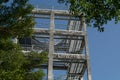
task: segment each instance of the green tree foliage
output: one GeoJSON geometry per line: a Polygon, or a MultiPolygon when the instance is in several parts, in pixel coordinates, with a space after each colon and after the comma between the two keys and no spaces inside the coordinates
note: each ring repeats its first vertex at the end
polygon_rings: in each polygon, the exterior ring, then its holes
{"type": "Polygon", "coordinates": [[[42,80],[42,78],[44,75],[43,71],[40,69],[37,71],[35,72],[31,71],[35,68],[37,67],[35,66],[39,66],[47,61],[47,52],[37,53],[33,52],[25,53],[23,54],[21,51],[21,49],[18,45],[14,44],[14,48],[7,50],[8,51],[2,50],[0,48],[0,80],[42,80]]]}
{"type": "Polygon", "coordinates": [[[65,3],[70,5],[70,11],[75,13],[75,15],[77,15],[81,13],[85,14],[86,20],[88,24],[90,24],[95,27],[98,28],[99,31],[104,31],[104,29],[103,25],[106,24],[107,24],[108,21],[115,20],[115,24],[116,23],[120,20],[120,1],[118,0],[58,0],[60,4],[61,3],[65,3]]]}
{"type": "Polygon", "coordinates": [[[24,64],[25,64],[25,57],[24,59],[23,54],[21,54],[20,50],[16,49],[12,49],[11,51],[11,49],[6,51],[4,50],[0,50],[0,63],[1,61],[0,66],[0,80],[24,80],[24,76],[25,72],[22,68],[21,66],[24,64]]]}
{"type": "Polygon", "coordinates": [[[23,65],[23,68],[27,70],[28,73],[24,76],[26,76],[26,79],[24,80],[42,80],[42,78],[44,75],[43,71],[40,69],[38,70],[40,71],[34,72],[30,72],[30,70],[32,70],[37,67],[42,65],[43,63],[47,62],[47,57],[48,53],[46,52],[37,53],[35,52],[28,52],[30,53],[26,53],[25,55],[28,63],[23,65]]]}
{"type": "Polygon", "coordinates": [[[33,8],[32,5],[28,4],[27,1],[29,0],[0,0],[0,37],[6,37],[10,36],[8,37],[14,36],[12,37],[20,36],[24,37],[22,36],[27,36],[31,34],[32,33],[32,29],[34,24],[33,18],[29,16],[28,16],[31,12],[33,8]]]}
{"type": "Polygon", "coordinates": [[[34,67],[35,68],[38,64],[39,66],[47,61],[47,52],[38,53],[32,52],[27,53],[23,53],[21,48],[20,48],[19,44],[16,44],[12,42],[12,38],[17,37],[24,37],[32,35],[33,30],[34,22],[33,18],[29,16],[33,8],[32,5],[28,4],[28,0],[0,0],[0,80],[41,80],[44,75],[43,71],[41,69],[37,71],[33,71],[34,67]]]}

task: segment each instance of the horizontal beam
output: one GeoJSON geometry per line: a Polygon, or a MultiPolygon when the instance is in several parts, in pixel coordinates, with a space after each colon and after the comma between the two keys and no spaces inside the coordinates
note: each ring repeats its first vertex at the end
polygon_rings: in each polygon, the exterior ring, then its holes
{"type": "MultiPolygon", "coordinates": [[[[82,38],[74,37],[68,38],[70,37],[54,37],[54,39],[65,39],[78,40],[84,40],[82,38]]],[[[35,38],[51,38],[48,36],[32,36],[35,38]]]]}
{"type": "Polygon", "coordinates": [[[72,31],[64,30],[55,30],[55,35],[64,35],[68,36],[66,35],[71,36],[76,36],[85,35],[83,31],[74,31],[70,30],[72,31]]]}
{"type": "Polygon", "coordinates": [[[78,61],[74,60],[70,59],[72,60],[68,59],[69,60],[63,59],[61,59],[57,60],[59,59],[54,59],[54,62],[61,63],[61,62],[64,63],[72,63],[70,62],[75,63],[84,64],[86,60],[76,60],[78,61]]]}
{"type": "MultiPolygon", "coordinates": [[[[67,70],[68,68],[68,66],[62,65],[58,65],[54,63],[53,67],[55,71],[56,70],[67,70]]],[[[39,67],[43,69],[47,69],[48,67],[48,65],[44,64],[42,65],[37,65],[33,66],[36,68],[40,68],[39,67]]],[[[77,73],[69,73],[72,74],[79,74],[77,73]]],[[[55,61],[54,60],[54,62],[55,62],[55,61]]],[[[58,63],[59,63],[59,62],[58,61],[58,63]]],[[[60,61],[60,63],[61,63],[61,62],[60,61]]],[[[80,73],[81,75],[81,72],[80,73]]],[[[82,75],[83,75],[83,74],[82,73],[82,75]]]]}
{"type": "MultiPolygon", "coordinates": [[[[79,21],[81,19],[79,18],[72,17],[70,19],[69,16],[65,17],[66,16],[55,16],[54,19],[61,20],[70,20],[68,19],[73,20],[79,21]]],[[[40,15],[36,14],[38,15],[31,15],[32,17],[37,18],[50,19],[50,16],[44,15],[40,15]]]]}
{"type": "Polygon", "coordinates": [[[45,9],[36,9],[32,10],[33,15],[34,14],[38,14],[49,15],[51,14],[51,10],[55,15],[64,16],[72,16],[71,12],[70,14],[69,11],[65,10],[57,10],[45,9]]]}
{"type": "MultiPolygon", "coordinates": [[[[67,67],[65,66],[57,66],[53,65],[53,69],[56,70],[67,70],[67,67]]],[[[39,68],[46,69],[48,68],[48,65],[36,65],[35,68],[39,68]]]]}
{"type": "Polygon", "coordinates": [[[34,33],[37,34],[49,34],[50,32],[50,30],[46,29],[48,30],[39,28],[34,28],[34,33]]]}
{"type": "Polygon", "coordinates": [[[85,60],[86,58],[84,54],[73,54],[65,53],[67,54],[58,53],[54,53],[53,56],[54,59],[70,59],[77,60],[78,58],[78,60],[82,59],[85,60]]]}
{"type": "MultiPolygon", "coordinates": [[[[85,34],[86,33],[82,31],[78,31],[68,30],[70,31],[66,30],[54,30],[54,35],[67,36],[84,36],[85,34]]],[[[49,34],[50,32],[50,30],[47,30],[39,28],[34,28],[34,33],[37,34],[49,34]]]]}
{"type": "MultiPolygon", "coordinates": [[[[55,15],[60,16],[73,16],[74,18],[74,13],[71,13],[67,10],[58,10],[46,9],[40,9],[36,8],[32,10],[32,14],[37,14],[50,15],[52,11],[55,15]]],[[[83,16],[83,13],[79,13],[79,16],[83,16]]]]}

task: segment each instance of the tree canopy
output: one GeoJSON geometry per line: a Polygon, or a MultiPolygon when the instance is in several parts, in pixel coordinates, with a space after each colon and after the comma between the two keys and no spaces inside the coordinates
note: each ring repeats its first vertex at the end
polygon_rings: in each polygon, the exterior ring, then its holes
{"type": "Polygon", "coordinates": [[[91,26],[98,28],[99,31],[104,31],[104,27],[103,26],[105,23],[106,25],[108,21],[114,20],[116,24],[117,22],[118,24],[118,22],[120,19],[120,1],[118,0],[58,0],[60,4],[61,3],[65,3],[70,5],[70,11],[74,12],[76,16],[77,15],[80,13],[86,14],[85,15],[85,17],[88,24],[91,24],[91,26]]]}
{"type": "Polygon", "coordinates": [[[0,0],[0,80],[42,80],[42,78],[44,75],[43,71],[41,69],[35,72],[32,70],[34,69],[36,65],[40,65],[47,61],[47,52],[38,53],[32,52],[27,53],[23,53],[21,47],[17,44],[13,43],[12,40],[14,37],[18,37],[19,38],[28,36],[32,35],[33,30],[34,22],[33,18],[28,15],[30,15],[33,8],[33,6],[27,2],[29,1],[27,0],[0,0]]]}
{"type": "Polygon", "coordinates": [[[34,7],[30,4],[28,4],[28,0],[0,0],[0,37],[6,37],[10,36],[11,38],[11,36],[15,37],[17,36],[21,36],[21,37],[30,35],[32,33],[32,29],[34,24],[34,21],[32,17],[28,16],[31,12],[33,8],[34,7]]]}
{"type": "Polygon", "coordinates": [[[47,52],[43,52],[38,54],[39,53],[31,52],[23,54],[21,51],[21,48],[17,45],[14,44],[14,48],[7,50],[7,51],[0,49],[0,80],[42,80],[42,78],[44,75],[43,71],[40,68],[38,71],[34,72],[33,69],[37,67],[35,66],[38,66],[39,64],[39,66],[47,61],[47,52]]]}

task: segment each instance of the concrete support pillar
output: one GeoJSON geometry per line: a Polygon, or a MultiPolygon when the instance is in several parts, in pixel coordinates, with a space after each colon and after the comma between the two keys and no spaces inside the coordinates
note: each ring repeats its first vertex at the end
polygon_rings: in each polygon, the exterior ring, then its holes
{"type": "Polygon", "coordinates": [[[18,40],[16,36],[13,40],[13,43],[17,44],[18,42],[18,40]]]}
{"type": "Polygon", "coordinates": [[[88,80],[92,80],[91,72],[90,63],[89,53],[88,46],[88,39],[86,25],[87,27],[85,19],[83,19],[83,23],[84,31],[86,32],[85,39],[85,51],[87,59],[86,66],[87,64],[87,78],[88,80]]]}
{"type": "Polygon", "coordinates": [[[49,57],[48,66],[48,80],[54,80],[53,77],[53,60],[54,46],[54,14],[55,13],[51,12],[50,19],[50,35],[49,48],[49,52],[48,59],[49,57]]]}
{"type": "Polygon", "coordinates": [[[34,45],[31,45],[31,48],[33,52],[34,50],[34,45]]]}
{"type": "Polygon", "coordinates": [[[80,79],[83,80],[83,77],[80,79]]]}

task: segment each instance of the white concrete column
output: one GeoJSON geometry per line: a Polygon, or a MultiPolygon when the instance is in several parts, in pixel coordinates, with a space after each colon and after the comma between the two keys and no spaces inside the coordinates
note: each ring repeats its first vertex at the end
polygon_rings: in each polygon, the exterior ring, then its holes
{"type": "Polygon", "coordinates": [[[83,19],[83,25],[85,33],[86,33],[85,38],[85,53],[87,54],[85,54],[87,58],[87,64],[86,62],[87,68],[87,78],[88,80],[92,80],[91,70],[90,65],[89,50],[88,47],[88,40],[87,31],[86,27],[87,27],[85,19],[83,19]]]}
{"type": "Polygon", "coordinates": [[[83,77],[80,79],[83,80],[83,77]]]}
{"type": "Polygon", "coordinates": [[[54,21],[54,14],[51,10],[50,21],[50,35],[49,48],[49,52],[48,59],[49,57],[48,66],[48,80],[54,80],[53,77],[53,60],[54,46],[54,24],[55,26],[54,21]]]}
{"type": "Polygon", "coordinates": [[[13,40],[13,43],[17,44],[18,42],[18,40],[16,36],[13,40]]]}

